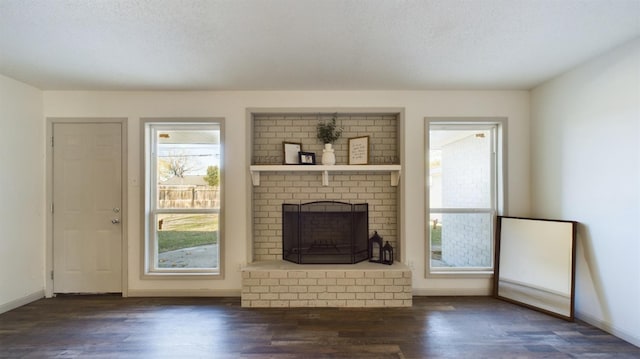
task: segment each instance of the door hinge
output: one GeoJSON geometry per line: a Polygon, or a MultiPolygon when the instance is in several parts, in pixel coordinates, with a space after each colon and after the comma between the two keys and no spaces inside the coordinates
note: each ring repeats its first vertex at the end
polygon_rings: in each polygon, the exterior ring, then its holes
{"type": "Polygon", "coordinates": [[[53,269],[50,273],[51,280],[55,279],[54,278],[54,273],[53,269]]]}
{"type": "Polygon", "coordinates": [[[54,137],[52,136],[51,135],[50,142],[51,147],[54,147],[54,137]]]}
{"type": "Polygon", "coordinates": [[[52,202],[51,207],[51,213],[54,213],[54,205],[52,202]]]}

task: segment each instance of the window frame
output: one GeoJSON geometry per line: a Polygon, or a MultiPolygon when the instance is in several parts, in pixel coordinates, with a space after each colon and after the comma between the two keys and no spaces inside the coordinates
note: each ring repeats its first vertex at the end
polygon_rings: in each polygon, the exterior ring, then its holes
{"type": "Polygon", "coordinates": [[[471,278],[492,277],[495,269],[495,221],[496,217],[506,212],[507,174],[506,166],[507,162],[506,140],[507,136],[507,118],[455,118],[425,118],[425,223],[425,277],[467,277],[471,278]],[[447,129],[449,128],[460,130],[486,130],[493,127],[491,170],[491,208],[431,208],[430,199],[430,130],[447,129]],[[491,233],[490,237],[491,254],[491,267],[432,267],[431,256],[432,258],[430,218],[432,213],[458,213],[462,214],[491,213],[491,233]]]}
{"type": "Polygon", "coordinates": [[[225,164],[224,149],[224,118],[141,118],[142,153],[142,171],[143,187],[141,193],[143,222],[142,229],[142,245],[141,249],[142,279],[159,278],[224,279],[223,269],[224,265],[224,171],[225,164]],[[156,203],[157,199],[155,192],[157,188],[153,181],[155,180],[157,171],[157,163],[155,151],[155,134],[160,130],[176,130],[185,129],[192,130],[205,129],[210,130],[213,125],[220,131],[219,186],[219,208],[195,208],[191,209],[173,208],[158,208],[156,203]],[[156,268],[157,233],[155,219],[156,215],[165,213],[178,214],[189,213],[218,214],[218,264],[217,268],[156,268]]]}

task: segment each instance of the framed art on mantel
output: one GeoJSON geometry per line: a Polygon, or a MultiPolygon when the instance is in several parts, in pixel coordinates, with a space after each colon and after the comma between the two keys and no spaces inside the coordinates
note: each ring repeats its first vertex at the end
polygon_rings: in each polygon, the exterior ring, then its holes
{"type": "Polygon", "coordinates": [[[295,164],[299,164],[299,154],[302,150],[302,146],[301,143],[283,142],[283,159],[284,157],[283,163],[292,165],[295,164]]]}
{"type": "Polygon", "coordinates": [[[348,139],[349,159],[349,165],[359,165],[368,164],[369,160],[369,136],[362,136],[348,139]]]}

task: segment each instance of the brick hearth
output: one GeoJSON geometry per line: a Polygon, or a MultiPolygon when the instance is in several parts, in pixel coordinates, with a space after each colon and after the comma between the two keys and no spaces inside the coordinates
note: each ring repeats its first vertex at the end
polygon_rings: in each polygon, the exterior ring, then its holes
{"type": "Polygon", "coordinates": [[[412,285],[410,268],[401,263],[395,263],[391,266],[367,262],[350,265],[300,265],[283,261],[253,262],[242,270],[242,307],[408,307],[412,306],[412,285]]]}

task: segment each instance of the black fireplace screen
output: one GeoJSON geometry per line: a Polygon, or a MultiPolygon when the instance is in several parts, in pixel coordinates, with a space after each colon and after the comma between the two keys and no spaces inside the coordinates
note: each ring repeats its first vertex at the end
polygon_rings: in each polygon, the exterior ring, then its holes
{"type": "Polygon", "coordinates": [[[282,204],[283,240],[283,259],[292,262],[302,264],[352,264],[368,259],[368,204],[352,204],[334,201],[320,201],[301,204],[282,204]]]}

